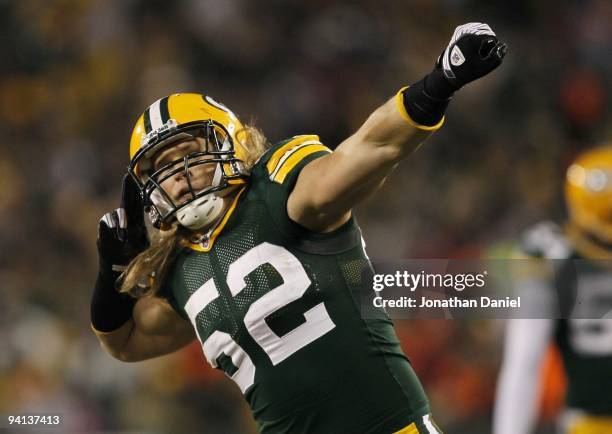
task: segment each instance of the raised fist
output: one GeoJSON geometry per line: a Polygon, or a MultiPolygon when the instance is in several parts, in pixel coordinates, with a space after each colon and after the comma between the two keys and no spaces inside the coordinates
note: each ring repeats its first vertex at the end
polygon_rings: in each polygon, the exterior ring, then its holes
{"type": "Polygon", "coordinates": [[[486,75],[500,65],[507,51],[507,45],[499,41],[492,29],[487,24],[474,22],[465,24],[456,28],[448,46],[438,59],[436,67],[440,69],[448,83],[456,90],[468,83],[486,75]]]}

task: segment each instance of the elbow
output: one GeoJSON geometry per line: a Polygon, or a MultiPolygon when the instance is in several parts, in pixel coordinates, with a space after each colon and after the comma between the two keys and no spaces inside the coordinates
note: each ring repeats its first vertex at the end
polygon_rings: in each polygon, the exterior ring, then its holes
{"type": "Polygon", "coordinates": [[[107,345],[104,341],[100,341],[100,346],[104,351],[107,354],[113,358],[120,361],[127,362],[129,358],[127,354],[119,349],[111,347],[112,346],[107,345]]]}
{"type": "Polygon", "coordinates": [[[107,343],[101,340],[100,341],[100,345],[104,352],[113,358],[122,362],[129,363],[136,362],[144,359],[137,357],[125,348],[120,348],[111,346],[107,343]]]}
{"type": "Polygon", "coordinates": [[[130,355],[125,353],[121,353],[118,357],[114,357],[118,360],[125,363],[132,363],[139,362],[147,359],[143,358],[139,358],[131,356],[130,355]]]}
{"type": "Polygon", "coordinates": [[[112,351],[106,348],[105,349],[106,353],[108,354],[115,359],[122,362],[127,363],[131,363],[140,361],[144,360],[142,358],[138,358],[126,351],[112,351]]]}

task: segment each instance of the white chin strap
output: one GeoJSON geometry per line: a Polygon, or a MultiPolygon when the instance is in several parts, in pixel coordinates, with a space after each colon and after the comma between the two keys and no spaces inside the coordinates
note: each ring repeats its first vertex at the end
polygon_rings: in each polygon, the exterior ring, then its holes
{"type": "Polygon", "coordinates": [[[219,198],[214,193],[210,193],[196,200],[177,211],[176,216],[179,224],[191,230],[198,230],[203,228],[209,226],[219,218],[223,209],[223,199],[219,198]]]}

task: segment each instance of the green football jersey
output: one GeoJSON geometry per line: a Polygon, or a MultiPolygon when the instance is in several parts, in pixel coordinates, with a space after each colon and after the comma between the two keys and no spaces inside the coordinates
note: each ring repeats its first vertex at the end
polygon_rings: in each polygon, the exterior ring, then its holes
{"type": "Polygon", "coordinates": [[[558,311],[563,319],[556,320],[555,341],[560,351],[567,378],[566,407],[597,415],[612,416],[612,317],[612,269],[603,261],[589,261],[577,251],[572,242],[556,224],[545,222],[536,225],[527,231],[525,238],[529,246],[523,249],[532,257],[554,258],[554,274],[549,284],[554,293],[558,311]]]}
{"type": "Polygon", "coordinates": [[[248,183],[237,196],[225,216],[205,242],[193,244],[179,255],[172,268],[164,292],[177,312],[193,324],[208,362],[215,368],[221,369],[236,382],[248,402],[261,433],[268,434],[286,433],[391,434],[418,420],[428,420],[428,401],[419,381],[402,351],[390,320],[382,309],[372,320],[362,318],[360,301],[362,286],[369,285],[368,273],[374,272],[364,250],[361,234],[354,218],[332,233],[314,233],[291,221],[287,214],[287,200],[301,169],[311,161],[330,152],[315,136],[297,136],[270,148],[254,166],[248,183]]]}
{"type": "Polygon", "coordinates": [[[566,404],[569,408],[580,409],[590,414],[612,416],[612,317],[612,271],[584,259],[576,253],[561,264],[556,280],[556,286],[559,296],[561,311],[565,310],[571,319],[558,320],[555,336],[557,344],[560,350],[567,375],[567,389],[566,404]],[[607,314],[606,319],[601,318],[607,314]]]}

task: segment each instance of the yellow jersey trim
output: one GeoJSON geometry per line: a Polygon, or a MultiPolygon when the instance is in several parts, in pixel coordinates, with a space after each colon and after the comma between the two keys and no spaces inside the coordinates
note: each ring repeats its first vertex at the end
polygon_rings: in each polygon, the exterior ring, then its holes
{"type": "Polygon", "coordinates": [[[206,247],[204,247],[200,244],[194,243],[187,243],[187,247],[193,250],[201,252],[209,252],[211,249],[217,236],[219,235],[225,226],[230,217],[233,213],[237,205],[239,199],[242,194],[246,189],[244,186],[237,194],[233,201],[228,210],[221,221],[213,231],[207,243],[206,247]]]}
{"type": "Polygon", "coordinates": [[[296,136],[283,145],[273,153],[266,165],[269,174],[272,174],[276,170],[277,166],[284,155],[288,151],[295,147],[305,143],[305,142],[310,141],[313,143],[320,144],[319,137],[316,135],[303,135],[299,136],[296,136]]]}
{"type": "Polygon", "coordinates": [[[394,434],[419,434],[419,431],[414,422],[409,425],[405,427],[400,430],[393,433],[394,434]]]}
{"type": "Polygon", "coordinates": [[[270,175],[270,179],[275,182],[282,184],[288,175],[294,167],[306,157],[316,152],[326,152],[331,153],[331,150],[322,144],[304,144],[291,150],[291,154],[278,165],[276,170],[270,175]]]}
{"type": "Polygon", "coordinates": [[[439,129],[443,124],[445,120],[445,115],[436,125],[430,126],[422,125],[413,120],[406,111],[404,103],[404,97],[403,92],[410,86],[405,86],[398,91],[395,99],[397,108],[400,114],[405,121],[414,128],[419,129],[425,131],[435,131],[439,129]]]}

